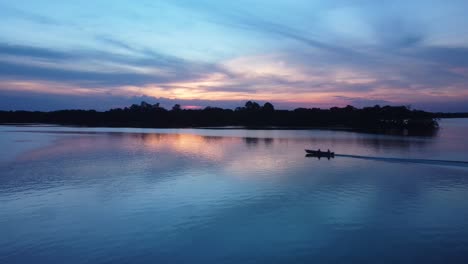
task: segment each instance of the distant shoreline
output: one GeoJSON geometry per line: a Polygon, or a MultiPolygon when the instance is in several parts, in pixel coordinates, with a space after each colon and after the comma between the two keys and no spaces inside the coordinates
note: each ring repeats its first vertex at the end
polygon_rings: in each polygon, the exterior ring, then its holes
{"type": "Polygon", "coordinates": [[[329,109],[309,108],[300,108],[293,110],[276,110],[272,104],[266,103],[262,106],[254,102],[248,101],[244,107],[238,107],[234,110],[208,107],[201,109],[183,109],[177,104],[170,110],[166,110],[157,104],[153,105],[143,102],[139,105],[100,112],[93,110],[65,110],[48,112],[16,111],[0,111],[0,124],[20,125],[18,124],[35,125],[39,124],[90,127],[120,127],[143,128],[169,128],[220,129],[279,130],[327,130],[356,131],[368,133],[414,135],[430,135],[435,134],[439,126],[437,119],[442,118],[467,118],[468,114],[458,113],[433,113],[410,109],[405,106],[376,106],[359,109],[352,106],[341,107],[333,107],[329,109]]]}
{"type": "MultiPolygon", "coordinates": [[[[307,127],[254,127],[234,126],[212,127],[146,127],[124,126],[88,126],[64,124],[40,123],[0,123],[0,126],[8,126],[31,127],[57,127],[80,128],[99,128],[103,129],[107,128],[112,129],[127,129],[131,128],[140,129],[160,129],[164,130],[177,129],[182,129],[219,130],[298,130],[296,131],[303,130],[305,131],[310,130],[337,131],[352,132],[370,134],[376,134],[402,136],[430,137],[437,136],[438,129],[426,131],[414,131],[388,130],[384,131],[380,130],[364,129],[348,127],[307,127]]],[[[441,118],[441,121],[445,120],[460,119],[468,119],[467,117],[449,117],[447,118],[441,118]]]]}

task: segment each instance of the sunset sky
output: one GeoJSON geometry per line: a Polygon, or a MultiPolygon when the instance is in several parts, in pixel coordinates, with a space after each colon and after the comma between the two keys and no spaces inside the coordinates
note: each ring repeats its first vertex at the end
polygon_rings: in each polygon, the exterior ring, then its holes
{"type": "Polygon", "coordinates": [[[247,100],[270,101],[278,108],[345,106],[351,104],[359,107],[378,104],[405,105],[432,111],[468,111],[468,1],[395,0],[391,1],[359,0],[291,0],[279,1],[263,0],[253,1],[189,0],[133,1],[128,0],[90,1],[59,0],[25,1],[0,0],[0,110],[51,110],[67,108],[78,108],[103,110],[115,107],[122,107],[145,100],[151,103],[161,102],[166,108],[178,102],[186,107],[207,106],[235,107],[241,105],[247,100]]]}

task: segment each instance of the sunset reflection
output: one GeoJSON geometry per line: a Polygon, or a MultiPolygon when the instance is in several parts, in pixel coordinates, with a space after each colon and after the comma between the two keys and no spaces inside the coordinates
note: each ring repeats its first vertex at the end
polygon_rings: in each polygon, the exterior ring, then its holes
{"type": "MultiPolygon", "coordinates": [[[[15,158],[18,162],[53,159],[61,160],[65,157],[71,159],[105,159],[101,162],[115,162],[107,159],[110,153],[120,153],[118,159],[132,159],[146,166],[175,166],[183,160],[206,164],[215,167],[219,164],[224,164],[223,171],[231,175],[267,175],[274,170],[278,176],[280,171],[295,170],[304,160],[304,148],[329,148],[338,153],[345,154],[412,158],[426,155],[428,149],[438,142],[428,137],[407,139],[403,137],[353,133],[354,132],[309,130],[288,131],[258,130],[240,131],[238,136],[234,131],[212,130],[187,130],[187,132],[167,133],[162,128],[161,133],[96,132],[48,131],[52,141],[44,146],[31,149],[20,154],[15,158]],[[136,160],[140,155],[148,159],[144,161],[136,160]]],[[[309,162],[316,162],[320,166],[333,163],[325,161],[314,161],[309,159],[309,162]]],[[[349,165],[359,161],[347,159],[340,163],[349,165]]],[[[446,146],[457,148],[452,143],[446,146]]],[[[437,158],[434,152],[430,158],[437,158]]],[[[23,144],[20,140],[17,144],[23,144]]]]}
{"type": "Polygon", "coordinates": [[[16,159],[21,160],[31,160],[47,158],[60,157],[63,155],[84,155],[89,151],[106,153],[106,151],[119,150],[124,150],[136,152],[169,153],[176,153],[214,161],[222,159],[226,154],[226,149],[232,145],[241,143],[241,139],[235,138],[207,137],[189,134],[158,134],[116,133],[102,133],[100,134],[68,135],[61,135],[49,146],[44,147],[32,150],[23,154],[16,159]],[[117,145],[113,143],[116,138],[121,142],[117,145]]]}

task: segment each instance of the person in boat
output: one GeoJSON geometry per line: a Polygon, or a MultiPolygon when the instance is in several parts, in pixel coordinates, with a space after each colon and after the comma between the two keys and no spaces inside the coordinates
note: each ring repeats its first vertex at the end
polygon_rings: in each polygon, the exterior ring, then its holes
{"type": "Polygon", "coordinates": [[[318,150],[318,155],[322,154],[321,153],[321,150],[319,148],[318,150]]]}
{"type": "Polygon", "coordinates": [[[330,154],[330,150],[328,148],[327,153],[329,156],[330,154]]]}

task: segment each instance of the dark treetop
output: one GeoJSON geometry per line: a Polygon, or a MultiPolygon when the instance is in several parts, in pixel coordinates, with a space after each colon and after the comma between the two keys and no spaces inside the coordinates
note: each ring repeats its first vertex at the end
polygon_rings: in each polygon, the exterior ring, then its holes
{"type": "Polygon", "coordinates": [[[240,126],[250,128],[315,128],[319,127],[336,128],[362,129],[378,131],[382,130],[428,131],[438,127],[437,114],[411,109],[405,106],[376,106],[359,109],[349,105],[343,108],[335,107],[328,109],[310,108],[298,108],[294,110],[276,110],[271,103],[266,103],[262,106],[255,102],[249,101],[242,107],[238,107],[234,110],[211,107],[193,110],[183,109],[178,103],[170,110],[164,109],[158,104],[150,104],[142,101],[140,105],[135,104],[130,107],[113,109],[103,112],[92,110],[64,110],[48,112],[13,111],[0,111],[0,123],[40,123],[87,126],[134,127],[168,128],[183,127],[207,127],[240,126]]]}

